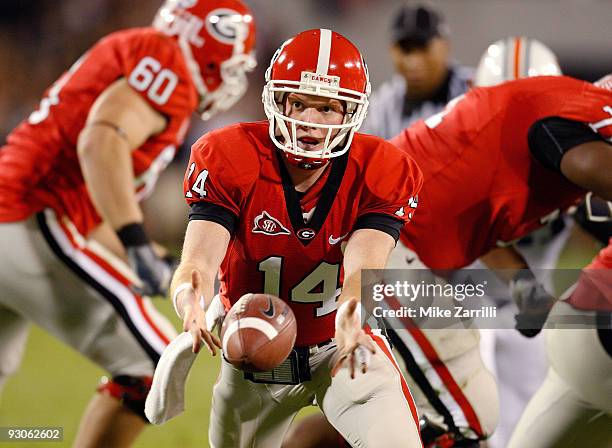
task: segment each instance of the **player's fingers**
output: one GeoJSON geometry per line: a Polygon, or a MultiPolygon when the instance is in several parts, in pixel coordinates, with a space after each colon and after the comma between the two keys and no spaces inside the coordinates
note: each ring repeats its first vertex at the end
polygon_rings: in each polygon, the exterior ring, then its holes
{"type": "Polygon", "coordinates": [[[339,355],[337,360],[335,362],[333,367],[331,371],[331,377],[333,378],[341,368],[343,364],[347,357],[346,353],[343,355],[339,355]]]}
{"type": "Polygon", "coordinates": [[[220,349],[222,349],[222,345],[220,340],[218,336],[215,334],[211,332],[209,333],[214,344],[220,349]]]}
{"type": "Polygon", "coordinates": [[[208,350],[212,356],[216,356],[216,348],[212,340],[211,335],[207,331],[201,330],[200,329],[201,336],[204,341],[206,345],[208,350]]]}
{"type": "Polygon", "coordinates": [[[356,351],[355,354],[357,362],[361,369],[361,371],[364,375],[366,372],[370,362],[371,354],[367,349],[363,347],[359,347],[356,351]]]}
{"type": "Polygon", "coordinates": [[[197,354],[200,350],[201,344],[200,332],[196,328],[192,327],[189,331],[192,336],[193,341],[192,342],[192,349],[193,353],[197,354]]]}
{"type": "Polygon", "coordinates": [[[371,354],[376,354],[376,346],[374,342],[371,337],[364,333],[362,333],[359,338],[359,345],[366,348],[371,354]]]}

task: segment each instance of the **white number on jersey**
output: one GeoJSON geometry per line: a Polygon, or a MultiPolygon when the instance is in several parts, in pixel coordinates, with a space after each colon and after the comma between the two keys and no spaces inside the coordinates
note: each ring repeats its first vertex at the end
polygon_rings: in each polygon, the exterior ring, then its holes
{"type": "MultiPolygon", "coordinates": [[[[336,310],[337,306],[336,299],[340,292],[338,288],[339,269],[339,265],[322,262],[312,271],[297,285],[292,288],[289,293],[289,299],[294,302],[303,303],[321,303],[321,306],[315,309],[316,317],[322,317],[336,310]],[[320,285],[319,292],[312,292],[320,285]]],[[[283,258],[272,256],[260,262],[258,266],[258,270],[264,273],[264,293],[274,295],[278,297],[280,294],[280,282],[283,258]]]]}
{"type": "MultiPolygon", "coordinates": [[[[185,196],[188,198],[193,198],[193,194],[192,191],[198,194],[200,198],[206,197],[207,193],[205,189],[205,183],[209,174],[208,170],[204,169],[198,175],[194,183],[189,191],[187,191],[185,196]]],[[[195,162],[192,162],[190,166],[187,178],[190,179],[196,167],[195,162]]]]}
{"type": "Polygon", "coordinates": [[[49,90],[47,96],[41,100],[38,110],[32,112],[28,118],[28,122],[33,125],[37,125],[46,119],[49,115],[51,106],[59,105],[59,95],[61,90],[70,79],[72,75],[80,66],[87,54],[87,52],[76,61],[67,72],[56,81],[49,90]]]}
{"type": "Polygon", "coordinates": [[[178,82],[178,78],[176,74],[167,68],[162,69],[159,61],[147,55],[139,62],[130,75],[128,79],[129,84],[138,91],[147,91],[147,96],[155,103],[161,105],[165,104],[175,88],[178,82]]]}
{"type": "Polygon", "coordinates": [[[425,123],[428,128],[432,129],[438,126],[443,120],[446,115],[451,112],[458,102],[463,99],[465,95],[461,95],[448,102],[444,109],[440,112],[431,116],[425,120],[425,123]]]}

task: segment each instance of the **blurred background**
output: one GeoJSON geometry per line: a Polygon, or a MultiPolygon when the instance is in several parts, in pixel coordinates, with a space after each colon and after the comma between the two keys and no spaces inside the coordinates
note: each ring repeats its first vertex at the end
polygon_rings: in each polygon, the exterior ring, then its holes
{"type": "MultiPolygon", "coordinates": [[[[176,161],[161,177],[156,191],[146,205],[149,214],[164,209],[164,220],[148,219],[147,228],[156,239],[178,254],[186,222],[187,208],[182,198],[182,177],[191,143],[208,130],[234,122],[265,119],[260,99],[263,83],[263,74],[274,51],[285,39],[302,30],[321,27],[330,28],[347,36],[361,49],[369,66],[373,89],[391,76],[393,70],[388,53],[390,43],[389,26],[396,10],[406,3],[430,5],[441,13],[449,27],[453,59],[473,67],[490,43],[506,36],[523,35],[541,40],[556,53],[565,74],[592,81],[612,70],[612,42],[610,38],[611,1],[607,0],[434,0],[427,2],[410,2],[394,0],[244,0],[254,12],[258,27],[257,58],[260,66],[251,76],[250,88],[245,98],[231,111],[204,123],[195,117],[186,142],[176,161]]],[[[0,5],[0,140],[36,107],[46,88],[99,38],[115,30],[148,25],[162,0],[1,0],[0,5]]],[[[0,426],[17,425],[64,426],[67,444],[74,436],[80,415],[103,372],[35,328],[31,335],[26,358],[20,373],[9,382],[0,400],[0,426]]],[[[138,446],[206,446],[210,388],[216,376],[217,364],[206,353],[198,360],[189,385],[188,408],[184,415],[164,427],[151,429],[139,440],[138,446]]],[[[170,316],[167,302],[155,301],[170,316]]]]}
{"type": "MultiPolygon", "coordinates": [[[[557,54],[564,73],[591,81],[612,70],[612,54],[609,30],[610,0],[433,0],[426,2],[390,0],[245,0],[254,12],[257,22],[257,57],[260,65],[252,75],[248,94],[233,110],[205,123],[194,117],[190,133],[176,162],[160,179],[155,196],[147,206],[149,210],[161,202],[174,219],[164,220],[164,227],[156,226],[154,220],[148,223],[149,231],[160,241],[176,248],[184,230],[186,209],[181,198],[181,177],[191,143],[206,131],[232,122],[265,119],[260,99],[264,72],[274,51],[285,39],[302,30],[319,27],[328,27],[345,35],[361,49],[369,66],[373,89],[392,76],[393,70],[389,55],[390,37],[389,28],[394,13],[404,4],[423,4],[433,7],[441,13],[450,31],[452,58],[464,65],[475,66],[489,44],[505,36],[522,35],[541,40],[557,54]]],[[[21,120],[36,108],[45,89],[86,50],[99,38],[117,29],[148,25],[162,0],[88,0],[1,0],[0,8],[0,141],[21,120]]]]}

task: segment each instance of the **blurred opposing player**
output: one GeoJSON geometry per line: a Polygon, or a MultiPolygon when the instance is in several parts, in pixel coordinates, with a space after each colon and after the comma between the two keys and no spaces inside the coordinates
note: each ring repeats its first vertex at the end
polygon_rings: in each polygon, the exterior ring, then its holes
{"type": "Polygon", "coordinates": [[[170,0],[162,6],[152,27],[125,30],[109,35],[93,46],[48,90],[39,107],[9,135],[7,144],[0,149],[0,244],[3,249],[0,266],[0,385],[18,368],[31,320],[109,372],[111,378],[102,384],[82,419],[75,446],[125,446],[135,439],[144,426],[143,406],[156,362],[173,333],[171,325],[156,312],[146,296],[165,294],[171,275],[170,265],[164,262],[145,233],[138,201],[149,194],[161,170],[171,161],[183,139],[192,113],[196,110],[205,118],[232,105],[246,90],[245,74],[255,63],[250,54],[254,43],[254,21],[247,7],[238,0],[170,0]]]}
{"type": "Polygon", "coordinates": [[[612,446],[612,238],[609,243],[583,271],[577,284],[569,290],[567,295],[554,306],[550,316],[551,320],[558,318],[577,323],[571,328],[545,329],[547,353],[550,365],[547,377],[526,408],[507,447],[512,448],[528,446],[536,448],[564,448],[589,446],[607,448],[612,446]]]}
{"type": "Polygon", "coordinates": [[[206,330],[200,296],[208,303],[212,298],[215,273],[219,270],[222,298],[227,308],[247,292],[268,292],[288,301],[296,316],[298,331],[295,350],[285,366],[262,374],[245,374],[223,360],[219,379],[214,388],[209,438],[211,447],[279,447],[292,420],[300,409],[316,402],[330,421],[353,446],[374,447],[421,447],[413,401],[387,344],[377,331],[362,329],[357,309],[360,298],[360,269],[383,267],[402,227],[409,219],[411,198],[420,190],[420,171],[408,156],[378,137],[355,134],[367,112],[369,88],[368,73],[359,50],[343,36],[324,28],[302,32],[282,45],[273,58],[266,75],[263,102],[269,121],[234,125],[205,135],[193,147],[185,182],[185,194],[191,210],[181,262],[173,280],[173,296],[185,329],[194,335],[194,351],[199,349],[202,337],[211,352],[221,343],[206,330]]]}

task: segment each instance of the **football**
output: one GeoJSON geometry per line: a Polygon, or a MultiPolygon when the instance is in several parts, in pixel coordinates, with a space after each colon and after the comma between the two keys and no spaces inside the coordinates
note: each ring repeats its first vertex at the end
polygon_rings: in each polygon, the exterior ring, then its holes
{"type": "Polygon", "coordinates": [[[295,316],[289,306],[279,298],[268,294],[253,294],[249,293],[241,297],[230,310],[224,320],[221,330],[221,340],[225,359],[239,369],[249,371],[270,371],[284,361],[290,353],[295,343],[297,328],[295,316]]]}

